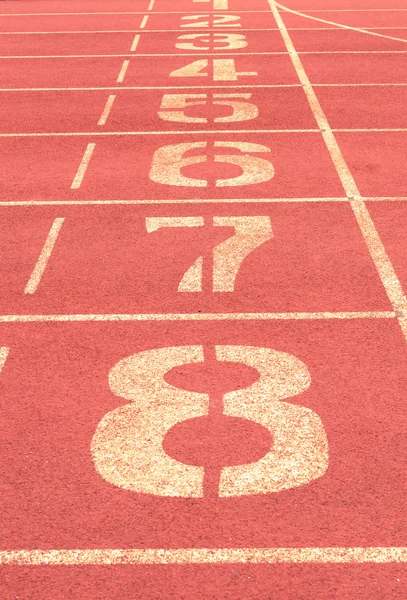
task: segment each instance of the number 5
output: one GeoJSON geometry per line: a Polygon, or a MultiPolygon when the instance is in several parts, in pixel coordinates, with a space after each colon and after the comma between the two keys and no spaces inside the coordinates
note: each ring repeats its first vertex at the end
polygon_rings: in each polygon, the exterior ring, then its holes
{"type": "MultiPolygon", "coordinates": [[[[164,94],[158,116],[164,120],[176,122],[203,123],[208,123],[208,119],[203,117],[193,117],[185,115],[185,110],[191,107],[201,105],[206,105],[209,98],[208,94],[164,94]]],[[[214,105],[224,105],[232,108],[232,114],[224,117],[216,117],[213,121],[223,123],[244,121],[257,118],[259,114],[258,107],[251,103],[235,100],[235,98],[248,100],[253,95],[250,93],[235,93],[231,94],[213,94],[213,100],[212,101],[214,105]]]]}

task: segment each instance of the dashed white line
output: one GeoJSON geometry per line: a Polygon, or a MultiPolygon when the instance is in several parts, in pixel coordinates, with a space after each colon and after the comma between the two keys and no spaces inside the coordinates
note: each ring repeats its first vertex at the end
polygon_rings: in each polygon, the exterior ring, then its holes
{"type": "Polygon", "coordinates": [[[64,218],[56,218],[53,223],[32,273],[26,286],[24,292],[26,294],[34,294],[41,280],[51,255],[64,220],[64,218]]]}
{"type": "Polygon", "coordinates": [[[137,48],[138,44],[140,40],[140,34],[135,34],[131,47],[131,52],[135,52],[137,48]]]}
{"type": "Polygon", "coordinates": [[[0,347],[0,372],[1,372],[5,364],[7,357],[9,353],[10,348],[3,346],[4,347],[0,347]]]}
{"type": "Polygon", "coordinates": [[[116,95],[109,95],[105,105],[104,109],[98,122],[98,126],[102,126],[105,125],[113,104],[116,97],[116,95]]]}
{"type": "Polygon", "coordinates": [[[122,83],[126,74],[129,64],[130,61],[128,60],[124,60],[122,65],[121,69],[117,78],[117,83],[122,83]]]}
{"type": "Polygon", "coordinates": [[[78,169],[71,186],[71,189],[78,189],[81,185],[87,169],[88,165],[93,153],[94,149],[96,145],[95,143],[89,143],[86,149],[81,162],[78,169]]]}
{"type": "Polygon", "coordinates": [[[149,16],[147,15],[145,15],[142,20],[142,21],[140,25],[140,29],[144,29],[147,23],[149,16]]]}

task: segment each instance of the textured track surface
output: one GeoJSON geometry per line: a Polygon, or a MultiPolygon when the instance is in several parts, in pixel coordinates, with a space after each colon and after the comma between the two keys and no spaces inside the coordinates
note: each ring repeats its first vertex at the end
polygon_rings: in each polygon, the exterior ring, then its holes
{"type": "Polygon", "coordinates": [[[407,597],[406,463],[407,217],[407,4],[401,0],[389,6],[379,0],[290,0],[289,7],[267,0],[14,0],[0,2],[0,151],[1,155],[0,324],[1,449],[0,454],[0,598],[22,600],[171,598],[402,599],[407,597]]]}

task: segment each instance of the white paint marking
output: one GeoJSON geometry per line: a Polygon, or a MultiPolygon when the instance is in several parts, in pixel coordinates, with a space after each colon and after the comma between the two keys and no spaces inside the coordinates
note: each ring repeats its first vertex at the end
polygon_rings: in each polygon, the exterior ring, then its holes
{"type": "Polygon", "coordinates": [[[149,11],[151,11],[152,10],[155,3],[155,0],[151,0],[149,5],[147,9],[149,11]]]}
{"type": "Polygon", "coordinates": [[[142,20],[142,21],[140,25],[140,29],[144,29],[147,23],[149,16],[147,15],[145,15],[142,20]]]}
{"type": "MultiPolygon", "coordinates": [[[[405,27],[375,27],[359,28],[346,25],[311,16],[298,11],[293,10],[275,1],[275,7],[279,7],[280,9],[304,18],[328,24],[333,25],[338,28],[355,31],[361,33],[375,36],[402,42],[407,42],[407,39],[390,36],[383,34],[377,33],[371,30],[378,30],[383,29],[388,30],[405,29],[405,27]]],[[[317,28],[320,30],[323,28],[317,28]]]]}
{"type": "Polygon", "coordinates": [[[214,0],[214,10],[228,10],[228,0],[214,0]]]}
{"type": "Polygon", "coordinates": [[[260,129],[256,130],[249,129],[207,130],[200,130],[179,130],[157,131],[120,131],[116,132],[112,131],[78,132],[41,132],[19,133],[0,133],[0,138],[27,137],[71,137],[96,136],[100,137],[119,136],[127,136],[150,135],[154,136],[173,135],[210,135],[214,134],[217,135],[263,133],[320,133],[319,129],[270,129],[264,130],[260,129]]]}
{"type": "Polygon", "coordinates": [[[370,312],[329,312],[307,313],[197,313],[161,314],[157,313],[151,314],[68,314],[46,315],[35,314],[31,315],[0,315],[0,323],[45,322],[71,322],[144,321],[244,321],[257,320],[261,321],[276,320],[291,320],[360,319],[393,319],[397,316],[395,312],[387,311],[374,311],[370,312]]]}
{"type": "Polygon", "coordinates": [[[277,564],[281,563],[302,564],[306,563],[317,564],[372,564],[407,563],[407,547],[319,547],[281,548],[207,548],[153,549],[84,549],[26,550],[4,550],[0,552],[0,564],[6,565],[27,566],[89,565],[117,565],[130,564],[134,565],[203,564],[277,564]]]}
{"type": "Polygon", "coordinates": [[[64,220],[64,218],[56,218],[52,225],[33,271],[27,284],[24,291],[25,294],[34,294],[38,287],[50,258],[64,220]]]}
{"type": "Polygon", "coordinates": [[[140,40],[140,34],[135,34],[131,47],[131,52],[135,52],[137,48],[138,44],[140,40]]]}
{"type": "Polygon", "coordinates": [[[103,111],[100,118],[98,122],[98,126],[102,126],[106,124],[107,119],[109,115],[115,99],[117,95],[109,95],[103,111]]]}
{"type": "Polygon", "coordinates": [[[86,149],[81,162],[78,169],[71,186],[71,189],[78,189],[81,185],[91,158],[96,144],[94,143],[89,143],[86,149]]]}
{"type": "Polygon", "coordinates": [[[124,60],[122,65],[121,69],[117,78],[117,83],[122,83],[124,79],[130,61],[128,60],[124,60]]]}
{"type": "MultiPolygon", "coordinates": [[[[0,347],[0,372],[1,372],[4,366],[10,350],[10,348],[8,347],[2,346],[4,347],[0,347]]],[[[1,563],[1,559],[0,561],[1,563]]]]}
{"type": "Polygon", "coordinates": [[[359,190],[341,151],[335,136],[325,115],[310,81],[306,73],[279,12],[275,0],[268,0],[271,9],[275,18],[290,57],[322,135],[350,204],[370,254],[389,299],[399,319],[399,323],[405,338],[407,339],[407,300],[399,280],[369,212],[361,197],[359,190]]]}
{"type": "MultiPolygon", "coordinates": [[[[164,199],[112,200],[60,200],[4,201],[0,201],[0,206],[12,206],[16,207],[27,206],[79,205],[81,206],[126,205],[145,205],[168,204],[204,204],[247,203],[251,204],[264,203],[297,203],[320,202],[348,202],[348,198],[344,197],[320,198],[315,198],[310,197],[306,198],[225,198],[221,199],[211,198],[207,199],[203,198],[187,199],[164,199]]],[[[367,198],[367,200],[394,200],[407,201],[407,198],[367,198]]]]}

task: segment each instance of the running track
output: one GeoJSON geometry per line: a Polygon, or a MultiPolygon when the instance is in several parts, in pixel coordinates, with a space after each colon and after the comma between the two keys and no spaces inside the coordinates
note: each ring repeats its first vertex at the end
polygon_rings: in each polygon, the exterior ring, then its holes
{"type": "Polygon", "coordinates": [[[268,0],[11,0],[0,3],[0,82],[1,224],[0,253],[1,516],[1,599],[213,598],[390,599],[407,597],[406,459],[407,219],[407,3],[376,0],[290,0],[289,8],[268,0]]]}

